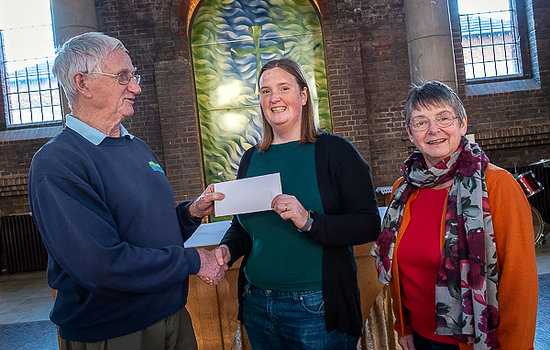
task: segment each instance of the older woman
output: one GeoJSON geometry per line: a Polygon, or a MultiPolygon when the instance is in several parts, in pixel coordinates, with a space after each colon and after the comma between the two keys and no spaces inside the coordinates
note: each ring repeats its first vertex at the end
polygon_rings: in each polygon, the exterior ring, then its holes
{"type": "Polygon", "coordinates": [[[463,105],[458,96],[447,86],[439,82],[428,82],[411,90],[405,105],[406,128],[410,139],[417,148],[401,166],[402,178],[395,183],[392,200],[382,224],[382,232],[370,253],[376,258],[380,281],[391,285],[399,342],[404,350],[439,349],[503,349],[533,349],[537,303],[537,278],[532,221],[528,202],[521,188],[510,173],[492,164],[477,144],[471,143],[466,139],[467,119],[463,105]]]}
{"type": "Polygon", "coordinates": [[[260,103],[263,121],[263,138],[257,146],[250,149],[243,155],[237,177],[242,178],[279,172],[281,176],[283,194],[277,196],[272,203],[273,210],[236,216],[216,252],[221,259],[220,264],[227,262],[231,264],[244,255],[239,277],[239,318],[243,321],[252,349],[355,349],[362,330],[362,322],[355,264],[352,245],[374,241],[379,233],[380,222],[370,170],[367,164],[351,143],[343,138],[319,131],[314,122],[312,101],[304,72],[296,62],[286,59],[269,61],[261,70],[259,79],[260,103]]]}

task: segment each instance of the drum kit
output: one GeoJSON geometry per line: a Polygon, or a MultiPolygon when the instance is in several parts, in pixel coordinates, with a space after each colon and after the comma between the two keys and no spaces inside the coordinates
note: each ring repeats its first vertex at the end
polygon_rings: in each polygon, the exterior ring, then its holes
{"type": "MultiPolygon", "coordinates": [[[[520,174],[515,173],[514,176],[524,191],[527,198],[528,198],[544,190],[544,188],[542,184],[536,180],[534,173],[530,169],[520,174]]],[[[535,245],[541,244],[544,237],[544,221],[541,214],[535,207],[531,205],[531,210],[533,219],[534,235],[535,241],[535,245]]],[[[545,167],[550,167],[550,159],[540,159],[542,160],[529,164],[529,166],[543,165],[545,167]]]]}

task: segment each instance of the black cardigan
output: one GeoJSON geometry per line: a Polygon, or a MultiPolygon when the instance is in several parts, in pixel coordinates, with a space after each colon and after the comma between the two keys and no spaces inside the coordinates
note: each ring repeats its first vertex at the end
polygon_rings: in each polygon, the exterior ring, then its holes
{"type": "MultiPolygon", "coordinates": [[[[352,246],[362,244],[376,240],[380,231],[380,220],[372,178],[368,165],[352,144],[345,138],[325,133],[320,135],[315,143],[315,160],[318,185],[325,214],[313,213],[314,222],[310,230],[303,233],[323,244],[322,265],[322,283],[325,306],[325,324],[328,332],[336,329],[353,336],[361,336],[363,327],[360,304],[359,289],[357,283],[357,271],[352,246]]],[[[228,246],[231,254],[230,265],[244,255],[238,278],[239,320],[241,320],[242,313],[241,304],[245,278],[243,270],[252,245],[250,236],[234,216],[230,227],[220,243],[228,246]]],[[[243,154],[238,171],[237,178],[243,178],[246,174],[254,148],[250,148],[243,154]]]]}

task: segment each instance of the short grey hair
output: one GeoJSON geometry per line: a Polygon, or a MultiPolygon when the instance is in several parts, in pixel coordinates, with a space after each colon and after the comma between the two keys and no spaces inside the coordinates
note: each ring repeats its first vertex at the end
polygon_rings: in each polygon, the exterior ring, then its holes
{"type": "Polygon", "coordinates": [[[466,117],[466,112],[463,103],[456,93],[448,86],[441,82],[437,81],[430,81],[418,86],[414,84],[409,92],[408,97],[404,106],[404,111],[406,124],[409,125],[412,111],[421,107],[427,108],[433,106],[439,106],[446,105],[452,107],[457,114],[457,116],[461,124],[466,117]]]}
{"type": "Polygon", "coordinates": [[[77,90],[73,82],[73,75],[78,72],[84,72],[101,71],[103,67],[103,61],[109,53],[118,50],[128,51],[120,40],[109,36],[99,32],[88,32],[83,34],[73,37],[66,42],[58,50],[53,66],[53,73],[62,87],[70,106],[77,101],[77,90]]]}

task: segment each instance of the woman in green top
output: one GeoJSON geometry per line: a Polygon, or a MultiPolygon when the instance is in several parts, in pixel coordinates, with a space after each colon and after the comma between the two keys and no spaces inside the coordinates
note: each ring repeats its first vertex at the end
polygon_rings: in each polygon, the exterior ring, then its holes
{"type": "Polygon", "coordinates": [[[300,65],[290,59],[269,61],[261,70],[259,79],[260,101],[263,123],[263,137],[259,144],[245,152],[240,164],[237,177],[242,178],[278,172],[281,176],[283,193],[272,201],[272,210],[235,216],[219,247],[214,250],[219,264],[232,263],[244,256],[239,277],[239,319],[243,321],[252,349],[355,349],[362,330],[362,322],[354,256],[352,245],[374,241],[379,234],[380,220],[370,171],[367,164],[350,142],[343,138],[320,131],[314,121],[312,100],[305,75],[300,65]]]}

